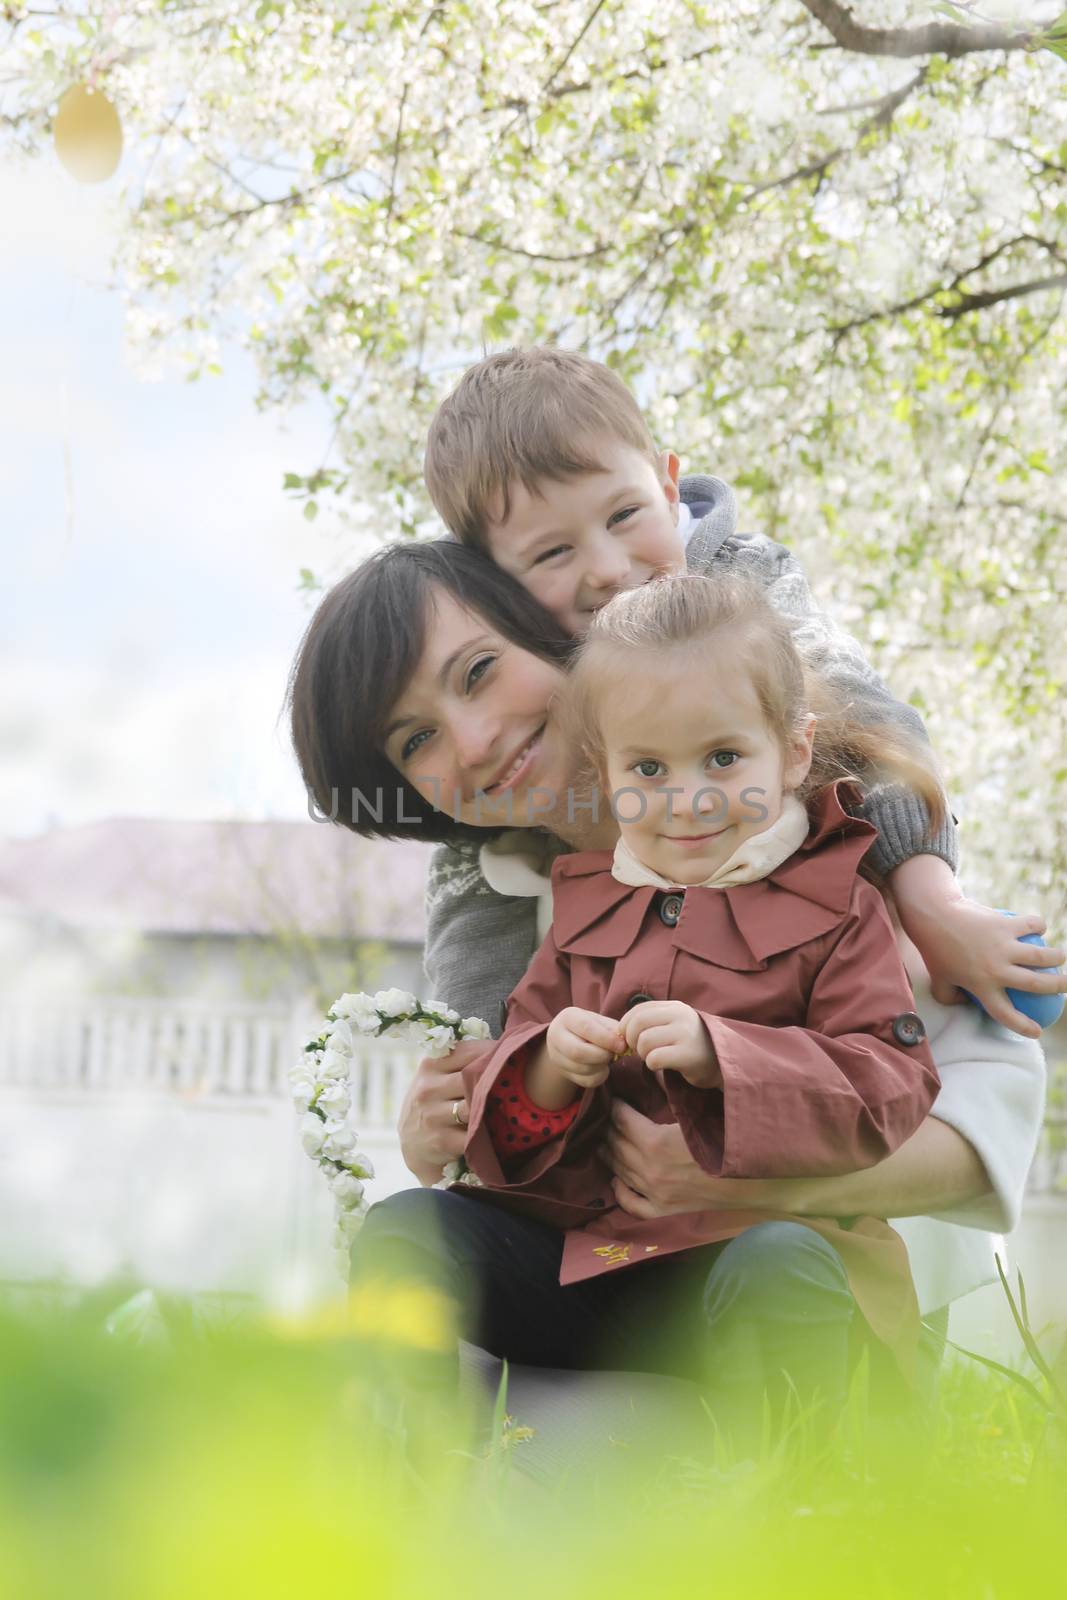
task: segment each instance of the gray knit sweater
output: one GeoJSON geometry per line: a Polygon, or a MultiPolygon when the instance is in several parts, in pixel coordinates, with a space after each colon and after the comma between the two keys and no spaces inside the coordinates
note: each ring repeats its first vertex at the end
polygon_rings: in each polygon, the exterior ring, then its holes
{"type": "MultiPolygon", "coordinates": [[[[501,1005],[521,978],[537,946],[536,899],[500,894],[489,886],[479,864],[479,845],[474,842],[437,845],[432,858],[427,891],[426,973],[432,994],[466,1015],[481,1015],[498,1035],[501,1005]]],[[[800,624],[794,636],[800,649],[828,680],[848,692],[859,714],[872,721],[893,721],[926,739],[922,718],[914,708],[895,699],[867,661],[859,644],[817,608],[800,565],[789,550],[761,535],[743,535],[736,532],[736,504],[731,488],[715,477],[699,475],[681,479],[681,499],[703,512],[691,533],[687,551],[687,569],[702,576],[744,570],[762,582],[773,605],[800,624]]],[[[883,875],[918,853],[939,855],[956,871],[958,857],[955,825],[946,805],[946,820],[937,834],[927,841],[928,814],[922,801],[902,785],[886,785],[867,791],[861,814],[879,830],[867,859],[883,875]]],[[[550,856],[570,848],[552,837],[550,856]]]]}

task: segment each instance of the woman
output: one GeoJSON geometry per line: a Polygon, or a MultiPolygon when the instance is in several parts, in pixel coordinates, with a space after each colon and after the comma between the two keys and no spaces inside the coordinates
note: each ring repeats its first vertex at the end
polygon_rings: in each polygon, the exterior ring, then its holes
{"type": "MultiPolygon", "coordinates": [[[[427,945],[427,971],[441,999],[498,1024],[500,1008],[532,956],[551,909],[545,893],[550,862],[567,843],[588,847],[614,843],[611,816],[593,822],[551,710],[571,646],[556,624],[522,589],[477,554],[444,541],[380,551],[327,596],[306,634],[292,679],[293,739],[309,791],[326,814],[367,836],[413,836],[440,841],[427,945]],[[484,904],[479,942],[457,941],[454,912],[474,896],[484,904]],[[463,994],[440,974],[462,970],[463,994]]],[[[931,1000],[917,952],[901,940],[943,1085],[933,1112],[905,1145],[876,1167],[848,1176],[822,1179],[720,1180],[709,1178],[689,1157],[679,1128],[652,1124],[618,1102],[609,1151],[619,1205],[638,1216],[715,1207],[760,1207],[813,1215],[901,1217],[922,1310],[943,1326],[948,1302],[993,1277],[991,1241],[981,1230],[1013,1227],[1040,1124],[1044,1062],[1039,1047],[990,1022],[969,1006],[944,1007],[931,1000]]],[[[399,1126],[405,1161],[426,1185],[463,1148],[467,1101],[460,1067],[474,1063],[485,1047],[464,1046],[443,1063],[423,1063],[405,1101],[399,1126]]],[[[770,1267],[786,1303],[795,1253],[779,1235],[770,1267]]],[[[757,1297],[769,1276],[748,1264],[743,1279],[757,1297]]]]}

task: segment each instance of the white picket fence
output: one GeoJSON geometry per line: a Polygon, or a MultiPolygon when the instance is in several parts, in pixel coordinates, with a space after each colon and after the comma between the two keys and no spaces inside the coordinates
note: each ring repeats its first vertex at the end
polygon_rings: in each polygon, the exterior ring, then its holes
{"type": "MultiPolygon", "coordinates": [[[[331,1247],[333,1206],[326,1183],[301,1148],[287,1081],[319,1019],[274,1008],[118,998],[94,999],[74,1007],[58,996],[50,1008],[0,1000],[0,1285],[31,1290],[45,1282],[86,1285],[120,1273],[176,1292],[250,1294],[282,1304],[336,1290],[331,1247]]],[[[368,1194],[373,1201],[416,1182],[403,1165],[395,1129],[399,1108],[418,1057],[408,1048],[389,1041],[367,1041],[353,1071],[353,1125],[377,1172],[368,1194]]]]}
{"type": "MultiPolygon", "coordinates": [[[[0,1086],[51,1095],[59,1090],[97,1093],[162,1092],[185,1100],[207,1098],[232,1102],[286,1097],[289,1070],[299,1060],[316,1018],[258,1006],[109,998],[70,1008],[58,1003],[52,1008],[0,1004],[0,1086]]],[[[389,1042],[367,1041],[354,1076],[353,1118],[362,1129],[393,1129],[404,1090],[418,1058],[410,1050],[389,1042]]]]}
{"type": "MultiPolygon", "coordinates": [[[[231,1105],[287,1098],[287,1072],[299,1059],[317,1018],[262,1006],[107,997],[70,1007],[59,1001],[51,1007],[21,1005],[0,999],[0,1086],[52,1097],[58,1091],[81,1091],[87,1095],[156,1091],[185,1101],[231,1105]]],[[[354,1074],[353,1123],[374,1136],[379,1148],[390,1144],[404,1092],[418,1055],[390,1041],[367,1041],[354,1074]]],[[[1032,1193],[1054,1195],[1067,1193],[1067,1109],[1054,1107],[1031,1176],[1032,1193]]]]}

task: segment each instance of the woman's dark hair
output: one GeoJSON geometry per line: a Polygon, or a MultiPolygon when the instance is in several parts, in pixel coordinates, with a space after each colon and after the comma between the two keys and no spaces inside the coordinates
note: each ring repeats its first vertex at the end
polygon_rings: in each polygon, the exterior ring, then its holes
{"type": "Polygon", "coordinates": [[[482,554],[446,538],[434,541],[397,543],[380,550],[330,590],[319,605],[300,644],[289,679],[288,694],[293,745],[308,793],[324,816],[364,836],[392,838],[415,835],[427,841],[489,838],[493,830],[468,827],[432,807],[401,775],[384,754],[382,737],[388,718],[424,656],[435,591],[443,591],[483,618],[496,632],[526,651],[563,666],[574,650],[574,641],[553,617],[517,581],[482,554]]]}

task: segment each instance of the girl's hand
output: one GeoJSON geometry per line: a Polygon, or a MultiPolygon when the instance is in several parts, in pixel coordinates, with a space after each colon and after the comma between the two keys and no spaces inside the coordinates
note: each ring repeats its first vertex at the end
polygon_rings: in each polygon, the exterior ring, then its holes
{"type": "Polygon", "coordinates": [[[547,1031],[545,1040],[547,1060],[550,1067],[581,1089],[598,1086],[607,1079],[613,1058],[624,1052],[625,1045],[620,1032],[620,1024],[614,1020],[578,1007],[567,1007],[554,1018],[547,1031]]]}
{"type": "Polygon", "coordinates": [[[469,1109],[461,1069],[481,1056],[487,1057],[496,1044],[494,1040],[461,1042],[446,1057],[421,1059],[405,1095],[397,1122],[402,1156],[407,1167],[425,1187],[440,1180],[444,1166],[462,1155],[465,1147],[469,1109]]]}
{"type": "Polygon", "coordinates": [[[621,1025],[628,1048],[640,1056],[651,1071],[674,1070],[698,1088],[722,1088],[722,1079],[715,1051],[701,1016],[693,1007],[679,1001],[647,1001],[634,1006],[622,1019],[621,1025]]]}

